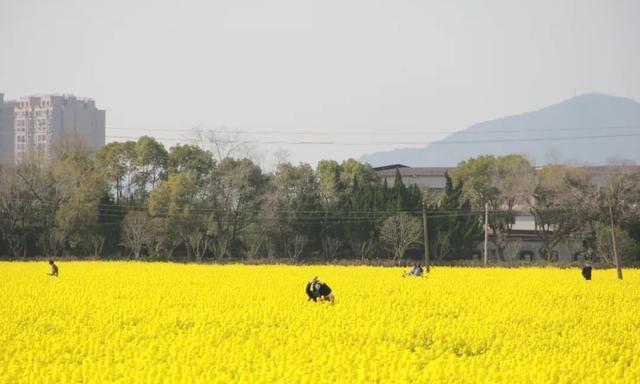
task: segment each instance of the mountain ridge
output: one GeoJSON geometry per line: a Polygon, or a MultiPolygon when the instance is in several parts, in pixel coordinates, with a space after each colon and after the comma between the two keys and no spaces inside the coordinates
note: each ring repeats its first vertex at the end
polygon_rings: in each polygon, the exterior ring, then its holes
{"type": "Polygon", "coordinates": [[[640,104],[629,98],[596,93],[591,93],[577,96],[533,111],[511,115],[477,123],[464,130],[453,133],[444,139],[421,148],[407,148],[365,155],[359,159],[375,166],[396,163],[400,163],[412,166],[454,166],[468,158],[486,154],[499,155],[519,153],[527,157],[533,164],[540,165],[555,163],[594,165],[604,165],[613,160],[624,160],[640,162],[640,104]]]}

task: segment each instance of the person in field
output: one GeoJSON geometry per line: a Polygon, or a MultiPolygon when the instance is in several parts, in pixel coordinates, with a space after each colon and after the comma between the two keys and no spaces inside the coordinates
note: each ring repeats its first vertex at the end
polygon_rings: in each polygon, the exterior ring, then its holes
{"type": "Polygon", "coordinates": [[[319,281],[317,275],[306,285],[306,292],[309,298],[308,301],[312,300],[315,302],[319,299],[322,301],[328,301],[332,303],[335,303],[335,298],[330,287],[326,283],[319,281]]]}
{"type": "Polygon", "coordinates": [[[583,276],[585,280],[591,280],[592,272],[592,263],[591,261],[587,261],[582,269],[582,276],[583,276]]]}
{"type": "Polygon", "coordinates": [[[50,276],[54,276],[57,277],[59,272],[58,267],[52,259],[51,260],[50,258],[49,263],[51,269],[51,273],[47,274],[50,276]]]}
{"type": "Polygon", "coordinates": [[[411,270],[403,274],[402,277],[414,276],[419,277],[423,277],[423,273],[424,271],[421,265],[415,264],[411,270]]]}

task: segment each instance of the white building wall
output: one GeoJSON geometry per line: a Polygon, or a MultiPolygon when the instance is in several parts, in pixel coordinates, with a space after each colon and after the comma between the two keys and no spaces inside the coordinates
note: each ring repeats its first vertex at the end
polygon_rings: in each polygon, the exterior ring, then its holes
{"type": "MultiPolygon", "coordinates": [[[[516,236],[512,236],[504,252],[504,261],[513,262],[541,261],[540,249],[542,248],[542,242],[536,237],[519,238],[516,236]]],[[[581,254],[582,244],[576,240],[561,241],[555,248],[554,251],[557,257],[557,261],[561,263],[581,262],[585,260],[581,254]]],[[[498,260],[496,248],[491,238],[488,243],[488,253],[490,262],[498,260]]],[[[481,242],[476,249],[476,253],[482,257],[483,243],[481,242]]]]}
{"type": "Polygon", "coordinates": [[[535,220],[533,216],[529,214],[521,214],[515,216],[515,222],[512,227],[513,230],[535,230],[535,220]]]}
{"type": "MultiPolygon", "coordinates": [[[[444,189],[446,184],[446,178],[442,175],[437,175],[429,176],[421,175],[411,176],[407,175],[403,175],[402,178],[404,184],[407,185],[416,184],[419,186],[434,188],[439,189],[444,189]]],[[[385,178],[389,186],[393,185],[395,179],[395,175],[393,176],[386,176],[385,178]]]]}

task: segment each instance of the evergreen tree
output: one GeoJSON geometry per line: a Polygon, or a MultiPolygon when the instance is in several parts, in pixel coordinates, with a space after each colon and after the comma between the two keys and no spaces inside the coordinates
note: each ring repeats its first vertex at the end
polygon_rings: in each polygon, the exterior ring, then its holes
{"type": "Polygon", "coordinates": [[[388,201],[388,209],[392,211],[403,211],[408,209],[409,197],[408,189],[404,184],[402,177],[398,169],[396,169],[394,183],[391,189],[390,198],[388,201]]]}
{"type": "Polygon", "coordinates": [[[432,251],[435,257],[441,259],[466,259],[471,258],[473,252],[481,239],[482,233],[481,219],[479,214],[474,214],[469,201],[463,197],[463,186],[461,182],[454,186],[450,176],[445,173],[446,183],[443,195],[435,212],[431,211],[434,218],[430,220],[430,236],[432,240],[432,251]]]}
{"type": "Polygon", "coordinates": [[[355,176],[352,183],[352,190],[345,208],[345,215],[346,219],[344,225],[347,240],[353,252],[356,257],[365,258],[369,256],[373,250],[373,246],[375,237],[375,231],[377,223],[374,208],[374,195],[375,190],[371,182],[361,186],[360,178],[355,176]]]}

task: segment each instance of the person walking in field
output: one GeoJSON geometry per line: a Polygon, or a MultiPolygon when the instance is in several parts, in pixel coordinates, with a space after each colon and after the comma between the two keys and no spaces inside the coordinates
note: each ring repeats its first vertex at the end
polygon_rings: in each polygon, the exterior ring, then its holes
{"type": "Polygon", "coordinates": [[[319,299],[322,301],[328,301],[332,303],[335,303],[335,298],[330,287],[326,283],[319,281],[317,275],[306,285],[306,292],[309,297],[308,301],[312,300],[315,302],[319,299]]]}
{"type": "Polygon", "coordinates": [[[49,262],[51,269],[51,273],[47,274],[50,276],[53,276],[58,277],[59,269],[58,271],[58,266],[54,263],[53,259],[50,259],[49,262]]]}
{"type": "Polygon", "coordinates": [[[591,280],[592,272],[592,262],[587,260],[583,268],[582,269],[582,276],[583,276],[585,280],[591,280]]]}
{"type": "Polygon", "coordinates": [[[423,269],[421,265],[415,264],[413,268],[410,271],[406,272],[401,276],[403,277],[414,276],[419,277],[423,277],[423,269]]]}

